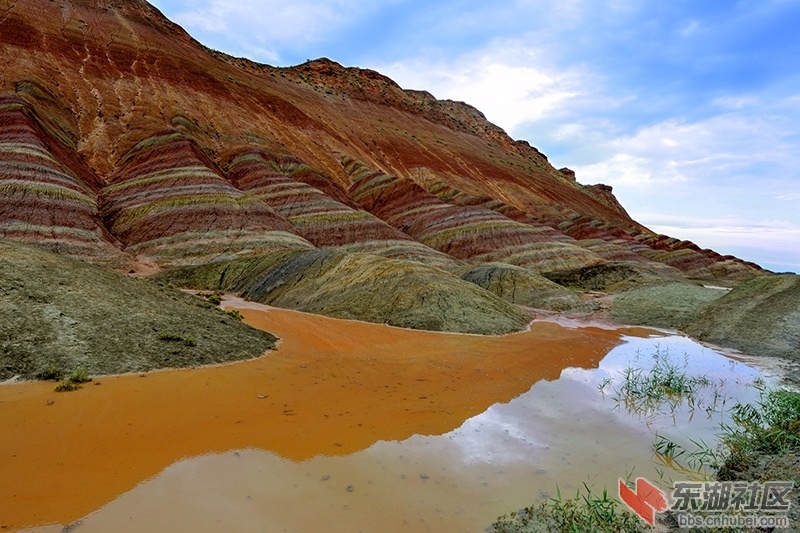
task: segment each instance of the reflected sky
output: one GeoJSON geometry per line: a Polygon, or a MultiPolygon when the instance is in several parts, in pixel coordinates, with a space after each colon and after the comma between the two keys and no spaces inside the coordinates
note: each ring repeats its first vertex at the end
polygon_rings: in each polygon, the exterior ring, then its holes
{"type": "Polygon", "coordinates": [[[363,451],[341,456],[320,456],[296,462],[264,450],[245,449],[187,459],[177,463],[84,519],[80,531],[137,531],[153,529],[177,531],[217,531],[222,523],[225,529],[239,531],[372,531],[482,531],[495,517],[555,495],[556,487],[569,497],[585,482],[598,492],[604,487],[614,488],[619,477],[643,476],[667,486],[671,480],[685,479],[685,474],[662,469],[653,459],[652,445],[658,433],[680,441],[686,434],[712,443],[723,417],[681,405],[676,409],[644,415],[627,411],[609,392],[622,383],[624,369],[630,365],[645,369],[654,363],[654,352],[686,369],[689,374],[708,377],[709,384],[698,391],[697,405],[704,406],[716,395],[750,402],[758,396],[752,385],[762,372],[683,337],[627,338],[593,369],[566,368],[558,380],[537,382],[525,393],[508,402],[495,404],[454,430],[438,436],[418,435],[399,441],[379,441],[363,451]],[[605,396],[599,386],[609,378],[605,396]]]}

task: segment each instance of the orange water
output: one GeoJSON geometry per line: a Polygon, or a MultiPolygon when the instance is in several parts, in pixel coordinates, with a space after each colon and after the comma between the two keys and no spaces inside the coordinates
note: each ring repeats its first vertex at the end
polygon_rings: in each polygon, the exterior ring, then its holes
{"type": "Polygon", "coordinates": [[[241,308],[247,322],[281,337],[279,348],[256,360],[223,366],[98,378],[75,393],[54,393],[52,383],[28,383],[0,386],[0,526],[11,529],[50,523],[68,523],[88,514],[183,458],[247,448],[269,451],[277,459],[298,462],[320,456],[344,456],[367,448],[379,441],[399,441],[415,435],[444,434],[497,402],[506,402],[526,391],[537,381],[556,379],[565,367],[593,367],[624,335],[645,336],[652,332],[638,328],[615,330],[595,328],[568,329],[552,323],[533,323],[531,330],[498,338],[406,330],[380,325],[333,319],[284,310],[241,308]]]}

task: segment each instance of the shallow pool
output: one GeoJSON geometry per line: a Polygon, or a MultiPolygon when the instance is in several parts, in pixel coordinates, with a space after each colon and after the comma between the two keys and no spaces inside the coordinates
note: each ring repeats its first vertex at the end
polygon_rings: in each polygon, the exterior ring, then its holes
{"type": "MultiPolygon", "coordinates": [[[[300,400],[312,394],[287,374],[285,385],[297,396],[297,402],[276,401],[277,382],[250,384],[238,374],[206,372],[156,373],[145,379],[129,377],[142,399],[160,394],[160,387],[171,387],[181,396],[231,394],[208,387],[226,382],[246,389],[245,399],[232,398],[223,411],[254,403],[271,422],[234,440],[216,439],[208,452],[192,452],[80,519],[80,531],[483,531],[497,516],[555,495],[557,488],[568,498],[585,483],[599,493],[605,486],[615,496],[617,479],[643,476],[665,486],[693,474],[677,471],[654,459],[653,446],[658,434],[689,446],[689,438],[713,442],[725,412],[736,400],[749,401],[758,397],[752,383],[766,375],[749,363],[726,356],[683,337],[642,329],[617,330],[595,325],[539,323],[522,337],[505,336],[489,349],[485,338],[425,333],[424,341],[440,340],[450,355],[436,357],[423,366],[419,357],[405,352],[421,342],[418,331],[383,340],[383,354],[398,351],[391,357],[375,353],[375,359],[394,365],[388,374],[377,363],[354,365],[332,357],[281,360],[273,354],[272,374],[283,368],[330,386],[312,404],[300,400]],[[668,364],[691,376],[705,377],[690,402],[681,398],[647,404],[625,402],[622,393],[626,368],[647,372],[651,366],[668,364]],[[534,338],[548,338],[562,363],[551,369],[553,358],[529,361],[524,357],[526,342],[532,351],[547,352],[534,338]],[[307,409],[316,409],[318,433],[300,433],[297,427],[307,409]],[[338,403],[337,390],[357,403],[338,403]],[[549,371],[537,374],[530,369],[543,366],[549,371]],[[292,438],[296,438],[298,453],[292,453],[292,438]],[[591,358],[598,348],[608,355],[591,358]],[[494,350],[507,342],[501,357],[494,350]],[[199,379],[207,388],[194,388],[199,379]]],[[[369,334],[360,340],[345,332],[351,354],[366,349],[360,362],[369,361],[369,334]]],[[[241,431],[227,420],[215,425],[211,416],[200,421],[205,432],[241,431]]],[[[296,326],[300,315],[270,310],[271,329],[280,329],[278,315],[296,326]]],[[[115,392],[127,386],[107,379],[104,403],[113,405],[115,392]]],[[[303,315],[317,329],[342,322],[303,315]]],[[[258,411],[241,409],[241,425],[249,424],[258,411]]],[[[168,438],[139,446],[182,446],[168,438]]],[[[289,330],[282,330],[283,350],[293,342],[289,330]]],[[[335,352],[347,344],[328,337],[335,352]]],[[[59,531],[61,526],[43,526],[34,531],[59,531]]],[[[176,437],[191,437],[176,424],[176,437]]],[[[109,473],[97,469],[98,484],[109,473]]],[[[264,366],[265,359],[245,364],[264,366]]]]}

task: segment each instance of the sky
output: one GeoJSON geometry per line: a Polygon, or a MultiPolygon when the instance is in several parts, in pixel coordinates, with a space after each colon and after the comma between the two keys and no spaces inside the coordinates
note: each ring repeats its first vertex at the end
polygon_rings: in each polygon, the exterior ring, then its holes
{"type": "Polygon", "coordinates": [[[632,217],[648,228],[757,263],[772,270],[800,272],[800,30],[800,0],[515,0],[426,0],[150,0],[155,6],[206,46],[275,66],[289,66],[325,56],[342,64],[377,70],[407,89],[426,90],[438,98],[466,101],[514,138],[527,140],[546,155],[556,168],[571,167],[582,184],[607,183],[632,217]]]}

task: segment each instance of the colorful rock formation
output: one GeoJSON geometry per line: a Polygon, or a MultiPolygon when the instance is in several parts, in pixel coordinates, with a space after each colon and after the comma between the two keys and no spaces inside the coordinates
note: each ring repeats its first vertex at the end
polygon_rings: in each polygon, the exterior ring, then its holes
{"type": "Polygon", "coordinates": [[[337,200],[307,183],[323,184],[329,190],[335,190],[349,202],[349,198],[333,184],[295,158],[279,156],[261,151],[252,151],[237,157],[230,164],[229,176],[235,185],[269,205],[292,225],[298,233],[318,247],[336,247],[354,252],[375,254],[387,257],[412,259],[437,266],[449,266],[455,263],[453,259],[415,241],[408,235],[394,228],[367,211],[356,209],[337,200]],[[292,177],[299,177],[304,181],[297,181],[292,177]]]}
{"type": "MultiPolygon", "coordinates": [[[[582,185],[570,169],[555,169],[544,155],[526,141],[514,140],[467,103],[437,100],[427,92],[405,90],[382,74],[321,59],[288,68],[275,68],[209,50],[143,0],[28,0],[21,2],[0,1],[0,47],[5,61],[0,79],[0,237],[28,242],[115,268],[143,272],[189,266],[234,265],[237,259],[265,260],[297,272],[299,257],[323,257],[330,269],[303,268],[305,290],[324,279],[332,287],[341,287],[335,276],[375,288],[375,275],[404,282],[388,283],[380,301],[392,306],[403,287],[415,287],[409,298],[430,298],[426,282],[457,293],[469,317],[507,287],[552,289],[536,273],[572,272],[604,265],[638,265],[657,276],[739,281],[765,274],[756,265],[701,249],[692,243],[658,235],[631,219],[607,185],[582,185]],[[423,265],[437,268],[442,277],[433,276],[423,265]],[[461,291],[483,291],[478,299],[461,291]],[[450,274],[465,275],[470,284],[450,274]]],[[[398,321],[352,302],[333,302],[327,292],[325,298],[276,296],[264,300],[326,313],[357,308],[364,318],[398,321]]],[[[498,310],[508,320],[496,332],[515,327],[519,318],[498,310]]],[[[431,316],[410,323],[436,325],[431,316]]],[[[341,298],[358,298],[354,292],[341,289],[341,298]]],[[[462,329],[449,319],[437,323],[462,329]]],[[[529,304],[546,300],[525,297],[529,304]]]]}
{"type": "Polygon", "coordinates": [[[236,189],[221,176],[196,143],[179,132],[166,130],[142,141],[123,158],[121,168],[113,175],[101,194],[101,212],[111,232],[123,243],[127,252],[148,258],[169,266],[201,263],[262,254],[284,249],[311,249],[312,245],[294,233],[292,226],[258,198],[236,189]]]}
{"type": "Polygon", "coordinates": [[[48,134],[41,120],[26,101],[12,97],[0,98],[0,237],[41,245],[51,250],[70,255],[99,260],[113,258],[117,251],[112,243],[113,239],[98,215],[96,193],[68,164],[75,162],[68,148],[48,134]]]}
{"type": "Polygon", "coordinates": [[[524,266],[540,271],[589,265],[601,262],[601,258],[577,246],[549,238],[550,230],[514,221],[495,211],[481,207],[448,204],[423,189],[411,180],[371,170],[359,162],[348,160],[344,164],[353,181],[351,192],[355,200],[367,210],[426,245],[460,259],[472,262],[502,262],[524,266]]]}

